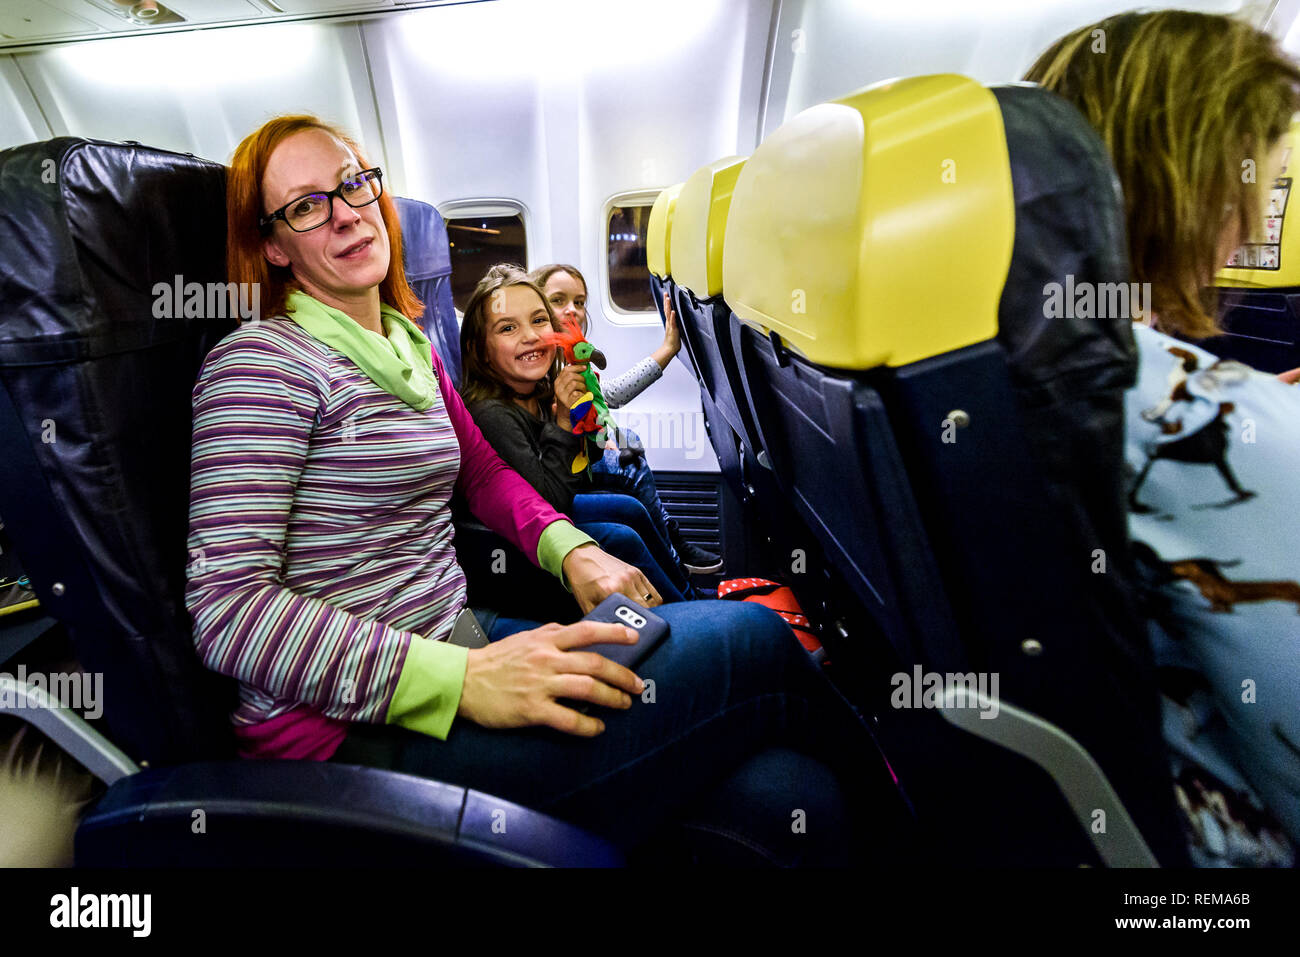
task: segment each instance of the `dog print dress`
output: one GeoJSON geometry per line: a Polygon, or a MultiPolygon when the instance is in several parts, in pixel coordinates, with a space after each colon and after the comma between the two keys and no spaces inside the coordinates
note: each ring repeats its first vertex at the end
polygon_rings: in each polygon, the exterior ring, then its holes
{"type": "Polygon", "coordinates": [[[1156,610],[1151,630],[1163,698],[1164,735],[1173,755],[1177,800],[1184,813],[1193,860],[1201,866],[1287,866],[1300,842],[1300,535],[1300,388],[1139,325],[1134,330],[1139,352],[1139,379],[1126,396],[1129,528],[1139,566],[1156,610]]]}

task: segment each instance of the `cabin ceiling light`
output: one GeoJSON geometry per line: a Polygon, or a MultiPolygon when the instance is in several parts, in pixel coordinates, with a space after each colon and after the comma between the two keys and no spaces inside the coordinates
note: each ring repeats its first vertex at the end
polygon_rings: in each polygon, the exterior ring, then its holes
{"type": "Polygon", "coordinates": [[[132,23],[139,25],[155,25],[163,23],[173,23],[184,22],[184,18],[156,0],[92,0],[132,23]]]}

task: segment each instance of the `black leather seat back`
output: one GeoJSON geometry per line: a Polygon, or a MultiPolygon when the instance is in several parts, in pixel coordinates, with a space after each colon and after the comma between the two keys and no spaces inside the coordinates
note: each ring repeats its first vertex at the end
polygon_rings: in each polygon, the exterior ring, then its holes
{"type": "MultiPolygon", "coordinates": [[[[1010,152],[1017,211],[1013,257],[1000,305],[998,341],[1003,349],[1027,438],[1061,532],[1071,577],[1062,587],[1083,597],[1072,630],[1086,638],[1072,653],[1087,664],[1074,672],[1081,680],[1089,674],[1088,694],[1073,701],[1071,732],[1101,761],[1154,851],[1167,863],[1181,863],[1183,855],[1173,805],[1172,783],[1164,756],[1154,670],[1144,621],[1137,605],[1128,539],[1124,453],[1124,393],[1136,381],[1137,357],[1130,316],[1119,310],[1065,310],[1064,316],[1044,307],[1050,283],[1103,290],[1130,281],[1123,196],[1104,146],[1072,105],[1029,84],[993,88],[1001,108],[1010,152]]],[[[1059,687],[1043,687],[1037,706],[1047,713],[1076,697],[1059,687]]]]}
{"type": "Polygon", "coordinates": [[[1135,382],[1137,359],[1130,318],[1123,315],[1092,316],[1070,309],[1064,316],[1048,315],[1045,290],[1072,277],[1076,287],[1129,283],[1122,196],[1104,148],[1067,102],[1029,86],[993,87],[1001,107],[1011,153],[1016,207],[1016,232],[1013,256],[1000,304],[998,341],[1006,353],[1011,380],[1058,510],[1084,541],[1123,556],[1127,533],[1123,472],[1124,392],[1135,382]]]}
{"type": "Polygon", "coordinates": [[[66,626],[82,667],[103,674],[104,707],[111,737],[134,758],[158,763],[228,755],[234,749],[226,718],[233,700],[234,683],[203,669],[196,655],[184,599],[192,388],[206,351],[236,326],[225,299],[207,286],[225,281],[225,168],[218,164],[153,148],[65,137],[0,152],[0,511],[46,611],[66,626]]]}

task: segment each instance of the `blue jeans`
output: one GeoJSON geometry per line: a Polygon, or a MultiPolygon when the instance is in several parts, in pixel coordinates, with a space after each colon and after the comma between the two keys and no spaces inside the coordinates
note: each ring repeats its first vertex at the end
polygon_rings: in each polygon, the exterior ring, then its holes
{"type": "MultiPolygon", "coordinates": [[[[491,730],[457,719],[445,742],[395,726],[353,724],[332,761],[385,767],[472,788],[563,818],[602,836],[633,854],[663,854],[675,839],[713,863],[775,863],[783,865],[842,865],[868,863],[889,852],[890,842],[909,829],[910,817],[867,727],[827,681],[777,614],[751,603],[700,601],[656,608],[670,626],[670,635],[636,670],[648,687],[627,712],[592,707],[606,724],[603,734],[587,740],[544,728],[491,730]]],[[[533,622],[485,616],[486,630],[493,641],[537,625],[533,622]]]]}
{"type": "MultiPolygon", "coordinates": [[[[595,538],[605,550],[641,569],[660,592],[665,602],[684,600],[691,592],[690,582],[676,562],[670,546],[659,534],[643,504],[631,496],[610,492],[577,494],[569,513],[575,525],[595,538]],[[597,525],[611,523],[626,527],[632,530],[641,541],[650,561],[650,567],[628,558],[619,552],[607,547],[593,528],[597,525]],[[676,597],[670,598],[664,587],[676,597]]],[[[620,549],[627,547],[616,542],[620,549]]]]}
{"type": "MultiPolygon", "coordinates": [[[[671,542],[669,527],[670,518],[659,497],[653,474],[643,454],[627,466],[619,465],[619,453],[607,449],[602,457],[592,462],[590,467],[592,480],[597,490],[632,495],[643,505],[662,541],[674,567],[680,564],[680,559],[671,542]]],[[[628,447],[642,448],[640,438],[631,430],[619,429],[620,443],[628,447]]]]}

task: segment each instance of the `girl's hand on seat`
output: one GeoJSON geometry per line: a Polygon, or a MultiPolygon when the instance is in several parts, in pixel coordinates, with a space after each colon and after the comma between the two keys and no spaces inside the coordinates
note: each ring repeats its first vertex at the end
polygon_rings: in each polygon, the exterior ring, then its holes
{"type": "Polygon", "coordinates": [[[564,559],[562,565],[565,577],[584,614],[590,611],[611,594],[620,593],[647,608],[662,604],[662,598],[639,569],[607,553],[591,542],[571,550],[564,559]]]}
{"type": "Polygon", "coordinates": [[[1285,383],[1290,384],[1296,384],[1300,379],[1300,367],[1278,374],[1278,378],[1285,383]]]}
{"type": "Polygon", "coordinates": [[[518,633],[482,648],[470,649],[458,714],[484,727],[505,728],[540,725],[578,736],[594,737],[605,729],[602,720],[557,703],[561,697],[619,709],[631,708],[631,695],[641,693],[645,684],[630,670],[598,654],[577,650],[595,643],[634,644],[638,633],[622,625],[584,621],[567,626],[549,624],[534,630],[518,633]]]}
{"type": "Polygon", "coordinates": [[[677,316],[672,307],[669,294],[666,290],[663,295],[665,322],[665,333],[663,343],[652,355],[661,369],[665,369],[673,357],[677,355],[681,347],[680,333],[677,316]]]}

